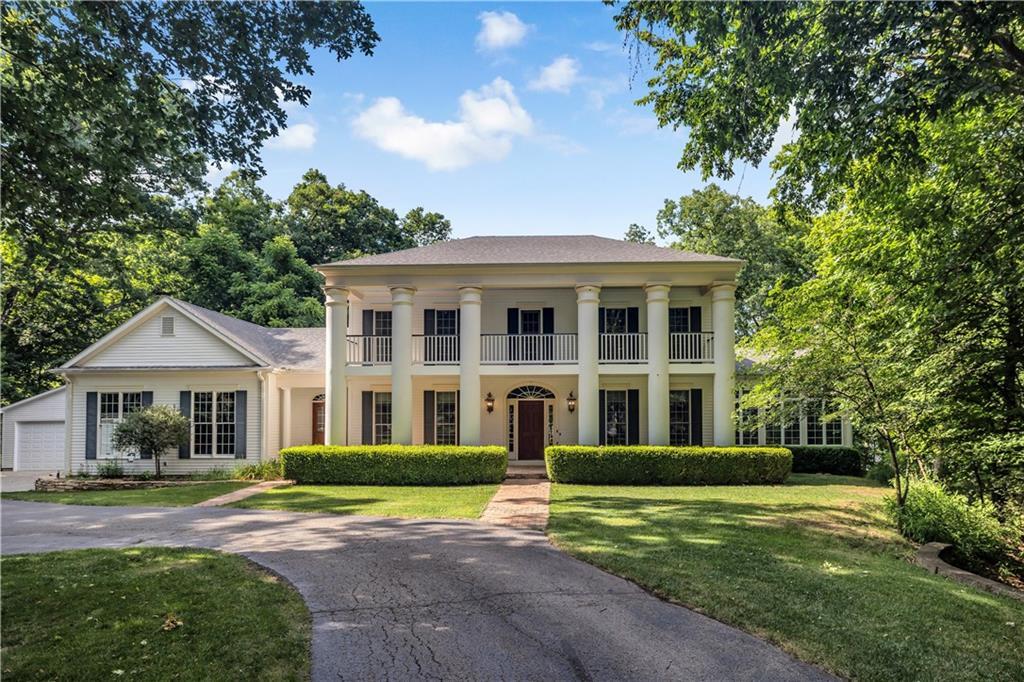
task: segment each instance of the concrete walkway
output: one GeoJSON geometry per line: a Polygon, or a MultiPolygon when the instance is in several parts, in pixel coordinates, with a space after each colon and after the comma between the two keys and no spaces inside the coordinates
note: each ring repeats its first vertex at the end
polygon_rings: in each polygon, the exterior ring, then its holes
{"type": "Polygon", "coordinates": [[[0,529],[3,554],[90,547],[161,546],[199,546],[242,554],[291,580],[305,600],[313,617],[312,680],[459,679],[500,680],[830,680],[814,667],[796,661],[764,641],[689,610],[659,600],[634,585],[555,550],[541,533],[456,520],[404,520],[220,508],[173,508],[87,507],[3,500],[0,504],[0,529]]]}
{"type": "Polygon", "coordinates": [[[194,505],[196,507],[213,507],[224,506],[253,496],[264,492],[270,489],[287,485],[292,485],[294,481],[282,480],[266,481],[205,500],[194,505]]]}
{"type": "Polygon", "coordinates": [[[0,492],[13,492],[30,491],[34,489],[35,481],[40,478],[48,478],[53,477],[53,471],[5,471],[0,473],[0,492]]]}
{"type": "Polygon", "coordinates": [[[504,481],[485,509],[480,519],[484,523],[543,531],[546,527],[549,513],[549,501],[550,485],[547,479],[536,478],[528,479],[511,478],[504,481]]]}

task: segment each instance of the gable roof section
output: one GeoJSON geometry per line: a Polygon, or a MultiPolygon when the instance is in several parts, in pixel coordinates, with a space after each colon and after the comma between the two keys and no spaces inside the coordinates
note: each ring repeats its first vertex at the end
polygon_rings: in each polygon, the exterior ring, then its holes
{"type": "Polygon", "coordinates": [[[741,260],[613,239],[591,235],[570,236],[516,236],[472,237],[435,243],[430,245],[325,264],[320,267],[406,266],[530,264],[690,263],[732,264],[740,266],[741,260]]]}
{"type": "Polygon", "coordinates": [[[0,413],[6,413],[13,409],[24,406],[41,398],[50,397],[59,392],[64,392],[66,389],[66,385],[63,385],[40,393],[10,404],[4,407],[0,408],[0,413]]]}

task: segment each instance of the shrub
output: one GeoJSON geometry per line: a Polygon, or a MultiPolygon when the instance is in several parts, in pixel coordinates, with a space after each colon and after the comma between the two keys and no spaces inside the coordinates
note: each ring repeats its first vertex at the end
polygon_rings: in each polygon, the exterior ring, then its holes
{"type": "Polygon", "coordinates": [[[952,544],[956,553],[969,566],[1000,561],[1007,551],[1006,535],[995,515],[994,507],[989,504],[972,504],[964,496],[949,492],[938,482],[922,480],[911,483],[904,506],[899,508],[894,497],[886,498],[886,508],[902,534],[908,538],[919,543],[940,542],[952,544]]]}
{"type": "Polygon", "coordinates": [[[450,485],[500,482],[504,477],[507,465],[507,450],[498,446],[422,446],[381,445],[377,446],[303,446],[284,449],[280,453],[284,477],[302,483],[378,485],[450,485]]]}
{"type": "Polygon", "coordinates": [[[844,446],[784,446],[793,453],[793,473],[824,473],[837,475],[858,476],[863,476],[865,472],[864,459],[863,454],[856,448],[844,446]]]}
{"type": "Polygon", "coordinates": [[[895,471],[892,465],[886,461],[879,461],[871,464],[866,471],[865,477],[869,479],[889,486],[895,477],[895,471]]]}
{"type": "Polygon", "coordinates": [[[97,465],[97,475],[102,478],[120,478],[124,476],[124,470],[122,464],[116,460],[105,460],[99,462],[97,465]]]}
{"type": "Polygon", "coordinates": [[[244,480],[278,480],[282,478],[281,463],[280,459],[276,458],[252,464],[239,465],[235,468],[233,478],[244,480]]]}
{"type": "Polygon", "coordinates": [[[782,483],[790,473],[793,455],[786,448],[772,447],[674,447],[652,446],[551,446],[544,450],[548,476],[552,481],[565,483],[648,485],[725,485],[782,483]]]}

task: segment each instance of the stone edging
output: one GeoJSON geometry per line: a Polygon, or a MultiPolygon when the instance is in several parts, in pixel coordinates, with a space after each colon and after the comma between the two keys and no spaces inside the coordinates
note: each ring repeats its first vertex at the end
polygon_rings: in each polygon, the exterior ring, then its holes
{"type": "Polygon", "coordinates": [[[940,558],[941,552],[952,546],[946,543],[930,542],[921,546],[915,558],[915,563],[932,573],[943,576],[980,589],[1024,602],[1024,593],[1009,586],[956,567],[949,564],[940,558]]]}
{"type": "Polygon", "coordinates": [[[194,485],[219,481],[168,480],[164,479],[143,480],[121,479],[103,479],[41,478],[36,480],[34,487],[35,491],[48,492],[98,490],[144,489],[165,487],[194,485]]]}

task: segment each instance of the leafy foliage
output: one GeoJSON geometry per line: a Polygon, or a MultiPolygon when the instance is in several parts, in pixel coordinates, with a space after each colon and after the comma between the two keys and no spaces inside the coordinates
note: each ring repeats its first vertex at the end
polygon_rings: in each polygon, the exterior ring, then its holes
{"type": "Polygon", "coordinates": [[[241,465],[235,468],[233,476],[237,479],[246,480],[278,480],[283,477],[282,464],[280,458],[275,458],[257,463],[241,465]]]}
{"type": "Polygon", "coordinates": [[[303,484],[412,485],[457,485],[500,482],[504,477],[507,465],[507,450],[498,446],[433,446],[378,445],[374,446],[306,446],[287,448],[280,452],[284,477],[303,484]]]}
{"type": "Polygon", "coordinates": [[[115,427],[112,440],[114,449],[142,454],[149,454],[153,456],[157,478],[161,475],[161,458],[171,449],[187,443],[189,439],[190,427],[189,419],[174,407],[167,405],[153,405],[128,414],[115,427]]]}
{"type": "Polygon", "coordinates": [[[642,485],[735,485],[784,482],[791,470],[793,458],[788,449],[775,447],[672,447],[650,446],[549,446],[544,450],[548,477],[558,483],[642,485]]]}
{"type": "Polygon", "coordinates": [[[862,476],[865,472],[863,453],[855,447],[832,446],[793,446],[788,445],[785,447],[793,453],[793,473],[823,473],[847,476],[862,476]]]}

